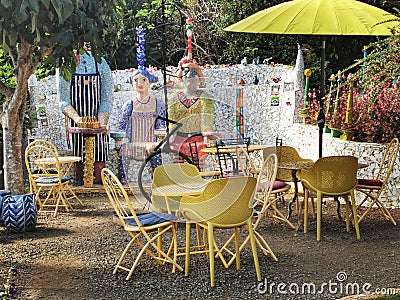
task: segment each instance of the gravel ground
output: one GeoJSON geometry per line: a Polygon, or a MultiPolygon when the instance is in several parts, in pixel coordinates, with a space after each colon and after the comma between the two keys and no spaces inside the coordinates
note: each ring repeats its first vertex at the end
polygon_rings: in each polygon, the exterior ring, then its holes
{"type": "MultiPolygon", "coordinates": [[[[86,206],[76,208],[74,212],[59,214],[56,218],[41,214],[36,230],[25,233],[9,233],[0,228],[0,273],[5,274],[11,264],[19,269],[20,273],[14,278],[18,289],[17,299],[336,299],[353,294],[356,288],[370,285],[369,291],[400,287],[400,265],[399,261],[400,237],[400,227],[385,221],[377,214],[368,217],[360,226],[362,239],[358,242],[353,229],[350,234],[345,232],[345,224],[337,218],[334,205],[324,209],[322,239],[317,243],[315,233],[315,222],[311,220],[308,234],[296,231],[284,224],[274,222],[269,216],[257,230],[264,235],[279,261],[275,262],[269,257],[259,254],[263,282],[257,283],[250,247],[244,249],[241,256],[241,270],[236,270],[234,265],[227,269],[217,260],[215,264],[216,286],[212,289],[209,284],[208,259],[203,255],[191,256],[191,269],[188,278],[182,272],[172,273],[170,265],[159,266],[145,254],[131,280],[125,281],[127,273],[122,271],[112,275],[113,268],[123,249],[130,239],[123,229],[112,221],[113,212],[105,194],[89,194],[81,196],[86,206]],[[314,285],[318,291],[301,293],[301,287],[314,285]]],[[[178,231],[179,241],[184,241],[184,228],[178,231]]],[[[400,210],[393,210],[394,219],[400,220],[400,210]]],[[[296,222],[297,216],[293,216],[291,221],[296,222]]],[[[183,256],[178,262],[183,266],[183,256]]]]}

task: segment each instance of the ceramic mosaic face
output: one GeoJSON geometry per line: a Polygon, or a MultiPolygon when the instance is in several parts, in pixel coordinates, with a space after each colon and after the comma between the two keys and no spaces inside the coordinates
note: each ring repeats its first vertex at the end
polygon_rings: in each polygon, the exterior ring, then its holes
{"type": "Polygon", "coordinates": [[[150,87],[150,82],[149,78],[141,74],[137,74],[132,80],[132,84],[135,90],[140,93],[143,92],[148,92],[150,87]]]}
{"type": "Polygon", "coordinates": [[[183,81],[185,85],[187,90],[192,91],[190,90],[195,90],[198,88],[199,82],[199,75],[196,69],[192,68],[185,68],[183,72],[183,81]]]}

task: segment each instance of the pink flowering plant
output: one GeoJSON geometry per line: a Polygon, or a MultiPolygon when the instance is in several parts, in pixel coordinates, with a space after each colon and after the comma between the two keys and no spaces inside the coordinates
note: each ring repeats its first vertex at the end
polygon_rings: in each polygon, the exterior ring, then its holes
{"type": "MultiPolygon", "coordinates": [[[[308,93],[308,96],[306,102],[306,108],[300,109],[300,114],[303,118],[304,116],[305,124],[316,124],[317,118],[318,120],[319,108],[319,101],[316,93],[316,89],[313,89],[313,91],[308,93]]],[[[300,103],[302,108],[304,105],[304,99],[303,97],[303,101],[300,103]]]]}
{"type": "Polygon", "coordinates": [[[363,105],[360,105],[358,121],[356,127],[359,133],[361,139],[371,141],[384,143],[388,142],[393,138],[397,136],[400,131],[400,92],[398,87],[393,84],[393,79],[391,78],[381,83],[381,87],[374,90],[367,90],[363,98],[363,105]]]}
{"type": "Polygon", "coordinates": [[[333,106],[333,109],[332,109],[326,113],[326,123],[329,125],[327,126],[334,129],[341,130],[343,127],[345,122],[347,105],[348,93],[347,87],[343,87],[341,95],[338,98],[334,98],[332,102],[333,106]]]}
{"type": "Polygon", "coordinates": [[[368,142],[385,143],[389,142],[392,138],[397,137],[400,129],[400,35],[394,35],[380,42],[374,43],[369,46],[370,52],[366,60],[366,65],[362,67],[350,78],[350,76],[341,88],[339,99],[334,99],[335,107],[333,112],[328,111],[326,114],[327,123],[330,127],[343,130],[350,130],[356,133],[357,141],[368,142]],[[346,114],[350,80],[354,85],[353,95],[352,118],[346,122],[346,114]]]}

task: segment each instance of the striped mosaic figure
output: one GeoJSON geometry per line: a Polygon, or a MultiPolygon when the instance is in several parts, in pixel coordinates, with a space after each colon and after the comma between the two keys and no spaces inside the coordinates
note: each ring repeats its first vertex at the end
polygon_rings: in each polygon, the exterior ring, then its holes
{"type": "MultiPolygon", "coordinates": [[[[97,116],[99,111],[101,95],[101,77],[98,71],[96,62],[96,74],[74,74],[71,81],[71,104],[80,116],[93,117],[97,116]]],[[[108,161],[108,144],[109,140],[107,135],[97,134],[95,137],[95,161],[108,161]]],[[[72,139],[74,147],[73,151],[75,156],[80,156],[84,159],[83,155],[84,143],[84,135],[80,134],[72,134],[72,139]]],[[[78,126],[71,120],[71,126],[73,127],[78,126]]]]}

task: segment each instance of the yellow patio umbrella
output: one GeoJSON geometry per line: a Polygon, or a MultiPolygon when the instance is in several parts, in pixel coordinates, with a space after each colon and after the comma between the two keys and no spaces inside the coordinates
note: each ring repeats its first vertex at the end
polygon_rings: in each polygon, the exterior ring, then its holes
{"type": "Polygon", "coordinates": [[[392,34],[391,28],[399,26],[399,18],[379,8],[354,0],[293,0],[260,11],[224,29],[227,31],[275,34],[316,35],[322,36],[321,57],[321,83],[320,90],[321,94],[320,103],[320,111],[318,119],[319,133],[319,156],[322,157],[322,136],[324,124],[323,100],[322,99],[325,93],[325,36],[330,35],[349,35],[388,36],[392,34]]]}

